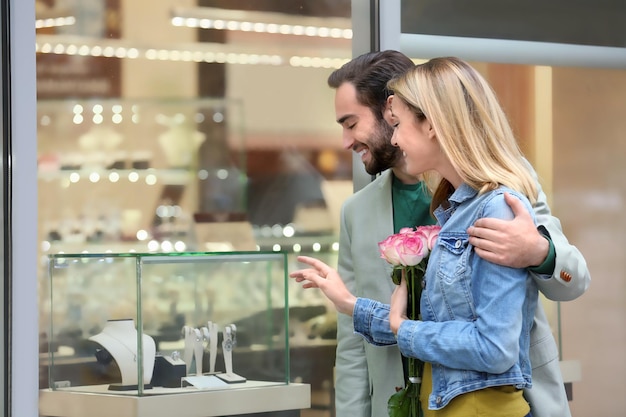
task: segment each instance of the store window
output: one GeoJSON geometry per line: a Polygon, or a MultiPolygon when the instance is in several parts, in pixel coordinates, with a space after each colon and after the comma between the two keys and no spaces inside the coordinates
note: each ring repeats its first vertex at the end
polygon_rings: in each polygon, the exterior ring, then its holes
{"type": "Polygon", "coordinates": [[[615,360],[626,345],[625,322],[626,312],[625,285],[618,271],[625,265],[619,252],[624,236],[623,212],[626,198],[620,161],[626,154],[621,137],[625,127],[622,115],[626,108],[623,98],[626,93],[626,46],[623,21],[626,11],[624,2],[609,0],[595,3],[556,1],[503,2],[486,0],[468,2],[458,1],[403,0],[389,3],[385,8],[394,8],[392,23],[381,29],[387,48],[399,49],[418,60],[439,56],[458,56],[469,61],[481,71],[493,86],[511,122],[523,150],[536,169],[554,215],[559,218],[566,236],[585,256],[592,280],[589,290],[577,300],[557,304],[543,300],[559,348],[564,380],[572,384],[568,387],[572,415],[595,415],[610,416],[620,413],[626,404],[619,387],[624,386],[624,361],[615,360]],[[609,389],[596,383],[611,374],[609,389]]]}
{"type": "MultiPolygon", "coordinates": [[[[37,0],[37,94],[40,275],[40,323],[49,323],[50,284],[47,280],[48,255],[63,253],[150,252],[285,251],[293,269],[297,253],[310,253],[336,264],[339,206],[352,192],[352,154],[341,148],[340,131],[334,120],[333,92],[326,84],[327,75],[352,57],[351,1],[283,0],[244,1],[226,0],[173,1],[126,0],[37,0]]],[[[321,298],[289,288],[290,307],[311,310],[301,314],[306,322],[297,329],[308,333],[295,336],[309,347],[319,341],[319,354],[298,354],[297,345],[292,346],[292,379],[309,383],[327,397],[323,406],[329,411],[334,357],[334,313],[321,298]]],[[[81,343],[100,327],[80,323],[85,311],[79,287],[71,288],[75,293],[74,303],[66,308],[68,328],[51,330],[42,324],[40,387],[48,387],[46,353],[60,338],[76,353],[81,343]]]]}
{"type": "MultiPolygon", "coordinates": [[[[164,223],[178,222],[175,228],[183,229],[196,217],[208,214],[247,218],[261,246],[271,245],[277,226],[291,225],[288,233],[333,235],[337,201],[345,195],[343,183],[351,180],[350,154],[341,148],[332,112],[332,91],[324,86],[327,75],[351,57],[350,2],[256,2],[252,11],[248,2],[206,2],[201,6],[182,7],[180,2],[149,4],[108,0],[69,2],[38,2],[37,62],[41,181],[49,185],[40,197],[45,201],[58,200],[40,212],[41,241],[53,248],[104,239],[129,241],[140,230],[142,242],[163,234],[156,208],[174,206],[178,215],[164,223]],[[179,181],[167,177],[174,172],[191,177],[188,184],[166,184],[179,181]],[[133,187],[141,197],[141,201],[125,201],[133,187]],[[131,171],[140,170],[135,186],[127,185],[131,171]],[[230,20],[243,13],[249,17],[242,21],[230,20]],[[103,194],[104,203],[90,197],[103,194]],[[113,230],[102,230],[104,222],[113,230]]],[[[204,241],[196,244],[187,236],[187,242],[202,251],[204,241]]]]}

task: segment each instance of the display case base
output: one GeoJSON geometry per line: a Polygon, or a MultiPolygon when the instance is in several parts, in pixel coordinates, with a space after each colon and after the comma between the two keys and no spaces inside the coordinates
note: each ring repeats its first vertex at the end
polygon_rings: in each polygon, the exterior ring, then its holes
{"type": "Polygon", "coordinates": [[[310,385],[296,383],[283,385],[257,381],[248,381],[233,388],[217,390],[197,390],[192,388],[168,389],[155,387],[140,397],[129,392],[112,394],[107,385],[85,387],[79,391],[77,387],[54,390],[48,389],[40,390],[39,410],[40,416],[59,417],[109,417],[113,415],[117,417],[170,417],[174,414],[178,417],[203,417],[226,416],[306,409],[310,408],[311,402],[310,385]]]}
{"type": "MultiPolygon", "coordinates": [[[[127,385],[115,383],[116,384],[111,384],[108,386],[108,390],[111,391],[137,391],[139,387],[135,384],[136,385],[127,385]]],[[[145,384],[147,385],[144,385],[143,389],[152,389],[151,385],[145,384]]]]}

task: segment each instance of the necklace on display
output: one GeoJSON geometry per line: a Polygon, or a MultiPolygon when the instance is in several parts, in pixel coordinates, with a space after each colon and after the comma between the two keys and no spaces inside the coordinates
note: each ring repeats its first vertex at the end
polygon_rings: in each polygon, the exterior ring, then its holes
{"type": "Polygon", "coordinates": [[[102,335],[105,335],[111,339],[115,340],[115,341],[126,349],[132,356],[133,354],[133,361],[137,363],[137,352],[126,344],[123,340],[105,331],[101,332],[102,335]]]}

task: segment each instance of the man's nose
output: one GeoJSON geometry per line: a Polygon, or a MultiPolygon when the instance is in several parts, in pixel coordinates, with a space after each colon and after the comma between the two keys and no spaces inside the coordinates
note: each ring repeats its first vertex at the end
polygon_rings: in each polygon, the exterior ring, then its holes
{"type": "Polygon", "coordinates": [[[347,150],[351,150],[355,142],[355,141],[352,134],[348,131],[344,129],[342,137],[342,142],[343,148],[347,150]]]}

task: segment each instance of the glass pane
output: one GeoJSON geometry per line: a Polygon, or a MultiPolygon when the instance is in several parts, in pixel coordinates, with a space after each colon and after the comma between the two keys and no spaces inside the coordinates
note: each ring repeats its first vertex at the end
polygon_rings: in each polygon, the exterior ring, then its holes
{"type": "Polygon", "coordinates": [[[289,356],[286,254],[273,252],[206,253],[193,252],[171,254],[58,254],[49,256],[48,302],[41,307],[48,312],[45,331],[51,347],[47,360],[40,364],[49,371],[49,387],[55,390],[104,394],[118,394],[122,391],[131,396],[190,393],[185,388],[185,381],[202,382],[214,390],[265,387],[289,382],[289,356]]]}
{"type": "MultiPolygon", "coordinates": [[[[325,83],[329,73],[351,58],[351,0],[329,2],[269,0],[256,1],[216,0],[185,1],[111,0],[46,0],[37,2],[37,56],[39,195],[40,286],[45,287],[47,256],[62,253],[181,253],[185,251],[285,251],[293,269],[296,253],[313,254],[336,265],[339,212],[342,201],[352,193],[352,154],[341,147],[340,130],[334,119],[333,92],[325,83]]],[[[297,318],[291,338],[291,380],[310,383],[323,399],[320,407],[330,411],[335,345],[335,313],[321,297],[288,288],[290,313],[297,318]]],[[[50,349],[42,335],[40,351],[43,359],[50,349]]],[[[50,304],[47,291],[40,291],[40,305],[50,304]]],[[[42,387],[47,383],[47,375],[41,374],[42,387]]],[[[42,322],[48,312],[42,307],[42,322]]],[[[161,299],[159,308],[170,303],[161,299]]]]}

